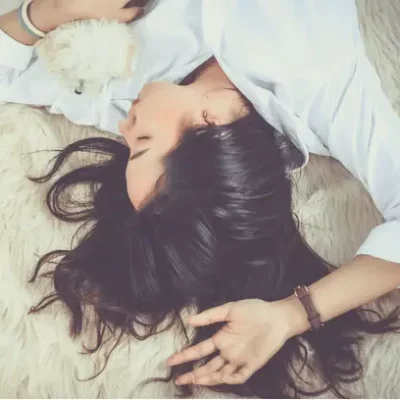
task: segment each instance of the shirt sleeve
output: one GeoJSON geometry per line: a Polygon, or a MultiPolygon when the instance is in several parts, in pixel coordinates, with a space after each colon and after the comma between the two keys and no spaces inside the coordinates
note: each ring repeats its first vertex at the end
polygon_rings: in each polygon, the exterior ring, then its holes
{"type": "Polygon", "coordinates": [[[320,135],[334,157],[340,161],[347,169],[365,185],[377,207],[384,217],[385,222],[371,231],[366,240],[357,253],[371,256],[400,264],[400,248],[399,244],[400,232],[400,120],[384,93],[379,77],[365,55],[358,60],[344,92],[336,92],[336,104],[329,131],[320,135]]]}
{"type": "Polygon", "coordinates": [[[202,2],[198,0],[158,0],[153,2],[147,15],[132,24],[138,43],[139,50],[135,56],[132,78],[126,79],[114,79],[104,86],[100,93],[93,96],[84,94],[80,96],[64,85],[58,74],[50,71],[42,57],[38,57],[34,47],[26,46],[15,41],[4,32],[0,31],[0,101],[44,107],[51,113],[62,114],[71,121],[79,125],[94,126],[106,132],[119,133],[118,123],[126,117],[133,101],[148,82],[155,81],[179,82],[210,57],[212,53],[203,39],[201,11],[202,2]]]}
{"type": "Polygon", "coordinates": [[[27,46],[15,40],[0,29],[0,105],[9,102],[46,107],[50,113],[62,114],[71,121],[77,124],[97,127],[98,129],[114,133],[119,133],[118,122],[124,118],[130,107],[130,102],[126,100],[114,101],[112,97],[112,88],[106,87],[100,96],[94,98],[85,96],[78,96],[73,93],[65,93],[59,90],[59,83],[57,77],[49,72],[42,60],[38,59],[33,46],[27,46]]]}
{"type": "Polygon", "coordinates": [[[33,57],[34,51],[34,46],[27,46],[15,40],[0,29],[0,102],[4,100],[6,92],[11,85],[29,65],[33,57]]]}
{"type": "MultiPolygon", "coordinates": [[[[288,15],[287,19],[274,16],[275,21],[291,21],[279,32],[279,26],[274,27],[283,37],[273,37],[275,30],[263,38],[276,45],[263,66],[271,74],[269,87],[275,96],[270,102],[264,101],[258,109],[271,109],[270,120],[281,109],[286,111],[280,120],[289,121],[288,115],[292,115],[294,129],[310,151],[313,137],[319,140],[334,158],[338,160],[357,178],[363,183],[386,222],[374,228],[356,253],[394,262],[400,264],[400,119],[384,93],[378,74],[366,56],[359,28],[355,1],[343,0],[295,1],[285,0],[272,7],[277,12],[281,10],[282,17],[288,15]],[[276,64],[275,70],[267,65],[272,61],[276,64]]],[[[260,0],[260,6],[267,8],[264,1],[260,0]]]]}
{"type": "Polygon", "coordinates": [[[400,236],[400,120],[383,91],[379,77],[366,56],[358,23],[356,4],[354,0],[282,0],[278,2],[267,2],[263,0],[255,0],[245,5],[238,1],[240,12],[232,13],[226,26],[218,55],[228,76],[253,104],[263,117],[279,132],[288,136],[307,156],[309,151],[325,155],[331,155],[338,160],[357,178],[364,184],[386,221],[372,231],[357,253],[400,263],[400,247],[398,243],[400,236]]]}

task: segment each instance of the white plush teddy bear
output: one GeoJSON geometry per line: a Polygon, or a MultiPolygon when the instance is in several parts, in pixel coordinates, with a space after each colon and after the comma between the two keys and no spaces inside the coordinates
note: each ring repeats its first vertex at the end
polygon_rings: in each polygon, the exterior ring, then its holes
{"type": "Polygon", "coordinates": [[[37,55],[46,63],[48,70],[56,74],[60,79],[66,90],[71,90],[77,94],[94,95],[98,94],[104,86],[109,84],[113,79],[128,79],[133,73],[135,57],[138,51],[137,39],[131,24],[120,23],[116,21],[94,20],[85,20],[83,21],[76,21],[63,25],[46,35],[46,37],[38,41],[36,45],[37,55]]]}

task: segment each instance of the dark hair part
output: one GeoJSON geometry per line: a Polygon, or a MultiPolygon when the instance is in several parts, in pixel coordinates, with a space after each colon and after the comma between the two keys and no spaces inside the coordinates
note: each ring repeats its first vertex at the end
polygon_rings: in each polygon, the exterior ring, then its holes
{"type": "MultiPolygon", "coordinates": [[[[255,297],[270,302],[289,297],[298,284],[311,284],[329,273],[329,266],[307,246],[299,232],[298,223],[292,212],[292,186],[272,127],[253,111],[250,115],[230,125],[189,131],[183,136],[182,143],[165,158],[165,177],[155,196],[139,211],[133,208],[126,191],[125,170],[129,154],[127,146],[109,139],[99,138],[84,139],[68,146],[57,155],[49,173],[36,181],[45,182],[53,178],[67,159],[76,152],[94,152],[104,155],[104,160],[72,171],[57,179],[47,194],[47,204],[52,214],[63,221],[94,224],[75,249],[54,251],[39,259],[33,279],[37,277],[42,267],[49,262],[57,263],[53,271],[46,274],[54,280],[54,292],[44,298],[32,312],[40,311],[55,301],[62,301],[72,313],[71,334],[76,335],[82,333],[84,306],[92,306],[96,312],[97,342],[91,352],[97,351],[102,345],[106,330],[114,331],[116,344],[127,334],[143,340],[179,322],[181,310],[193,305],[200,311],[228,302],[255,297]],[[91,195],[80,203],[63,201],[63,195],[79,184],[90,184],[91,195]]],[[[276,356],[243,385],[218,387],[214,389],[246,396],[275,397],[295,397],[321,394],[329,390],[339,397],[344,396],[343,384],[356,381],[362,375],[362,366],[358,358],[357,347],[364,333],[379,333],[395,330],[396,313],[385,319],[378,317],[374,321],[359,310],[347,313],[327,323],[323,329],[289,339],[276,356]],[[305,367],[312,369],[321,382],[318,388],[305,389],[299,371],[305,367]],[[312,356],[307,350],[308,346],[316,351],[312,356]]],[[[218,331],[218,325],[199,329],[190,343],[196,344],[218,331]]],[[[193,363],[172,369],[170,379],[193,367],[193,363]]],[[[183,387],[183,394],[190,394],[190,387],[183,387]]]]}

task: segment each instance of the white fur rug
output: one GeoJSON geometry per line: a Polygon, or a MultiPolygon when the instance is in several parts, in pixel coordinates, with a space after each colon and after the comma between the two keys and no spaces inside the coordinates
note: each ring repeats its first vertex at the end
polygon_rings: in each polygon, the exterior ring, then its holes
{"type": "MultiPolygon", "coordinates": [[[[51,218],[44,204],[44,196],[47,187],[34,185],[25,178],[27,174],[39,175],[49,159],[49,152],[31,153],[38,150],[60,148],[73,141],[100,133],[94,129],[75,126],[59,116],[52,116],[42,111],[18,105],[2,105],[0,110],[0,223],[2,227],[0,239],[0,319],[2,328],[0,332],[0,398],[166,398],[174,396],[174,385],[152,384],[141,388],[140,383],[147,378],[166,375],[165,360],[180,346],[181,338],[177,332],[171,331],[140,343],[129,338],[114,352],[104,373],[94,380],[87,382],[82,380],[94,374],[103,363],[102,356],[81,355],[82,342],[89,344],[92,336],[89,317],[85,335],[74,341],[68,335],[68,315],[60,304],[37,315],[27,315],[29,308],[51,289],[48,283],[40,281],[30,286],[27,282],[38,257],[51,250],[68,247],[76,226],[63,224],[51,218]]],[[[295,205],[308,241],[320,254],[336,265],[350,259],[371,228],[381,220],[370,199],[359,183],[352,179],[338,163],[330,159],[314,157],[307,168],[296,178],[299,194],[295,205]]],[[[381,76],[385,90],[396,108],[400,111],[400,2],[396,0],[359,0],[360,15],[369,53],[381,76]]],[[[385,335],[368,339],[363,350],[366,377],[352,387],[357,397],[378,398],[400,398],[400,336],[385,335]]],[[[200,390],[195,397],[224,397],[205,390],[200,390]]],[[[76,159],[70,162],[67,168],[75,167],[80,161],[76,159]]],[[[390,302],[400,303],[395,293],[390,302]]]]}

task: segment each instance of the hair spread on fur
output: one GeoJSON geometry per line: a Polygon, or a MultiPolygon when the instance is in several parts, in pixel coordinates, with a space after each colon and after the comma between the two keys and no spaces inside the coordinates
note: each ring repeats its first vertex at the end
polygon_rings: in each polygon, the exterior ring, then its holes
{"type": "MultiPolygon", "coordinates": [[[[45,297],[32,311],[39,312],[55,301],[61,301],[71,311],[71,334],[77,337],[83,330],[84,307],[91,306],[96,312],[97,344],[88,352],[97,352],[103,344],[106,332],[114,333],[116,347],[123,336],[130,335],[141,341],[180,322],[181,311],[193,305],[199,311],[228,302],[251,298],[274,301],[289,297],[298,284],[309,285],[328,274],[330,266],[309,248],[300,234],[296,217],[292,212],[292,183],[285,169],[285,162],[272,127],[253,111],[250,115],[230,125],[191,130],[185,134],[179,146],[165,158],[165,174],[155,196],[140,211],[133,208],[126,191],[125,170],[129,154],[127,146],[109,139],[99,138],[85,139],[69,145],[57,155],[48,174],[34,181],[41,183],[51,180],[70,156],[78,152],[92,152],[104,155],[104,160],[72,171],[55,180],[47,194],[47,204],[54,217],[67,222],[79,222],[93,225],[75,249],[52,251],[39,260],[32,280],[37,279],[42,267],[49,263],[55,263],[55,270],[45,275],[54,279],[54,292],[45,297]],[[91,185],[91,195],[78,203],[65,201],[63,195],[79,184],[91,185]]],[[[338,397],[346,397],[344,385],[358,380],[362,374],[362,366],[358,357],[358,348],[364,333],[380,333],[397,330],[397,309],[386,319],[370,311],[355,310],[328,322],[324,328],[288,340],[276,356],[242,386],[216,386],[215,390],[246,396],[273,397],[293,397],[319,395],[329,390],[338,397]],[[320,383],[319,387],[307,386],[301,379],[303,369],[311,370],[320,383]]],[[[214,334],[221,325],[199,328],[190,343],[196,344],[214,334]]],[[[192,368],[194,364],[190,363],[173,368],[167,381],[192,368]]],[[[184,395],[191,394],[191,387],[176,388],[184,395]]]]}

